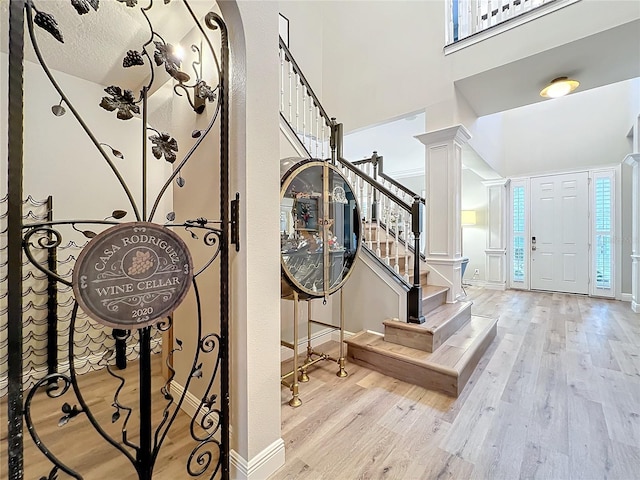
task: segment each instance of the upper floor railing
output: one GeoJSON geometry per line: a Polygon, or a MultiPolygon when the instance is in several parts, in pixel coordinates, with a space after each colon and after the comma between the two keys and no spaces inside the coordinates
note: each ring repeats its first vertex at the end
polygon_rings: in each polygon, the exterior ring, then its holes
{"type": "Polygon", "coordinates": [[[516,18],[524,19],[524,14],[536,11],[541,11],[540,7],[554,6],[559,8],[573,2],[569,2],[565,0],[448,0],[447,21],[447,35],[446,44],[450,45],[476,34],[516,18]]]}

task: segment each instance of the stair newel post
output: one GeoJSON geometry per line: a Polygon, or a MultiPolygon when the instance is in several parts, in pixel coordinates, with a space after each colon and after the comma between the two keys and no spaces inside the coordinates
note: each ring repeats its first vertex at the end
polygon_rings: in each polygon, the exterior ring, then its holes
{"type": "Polygon", "coordinates": [[[341,140],[339,143],[338,137],[340,133],[339,130],[339,124],[337,124],[335,117],[332,117],[330,126],[331,130],[330,135],[330,140],[331,160],[333,165],[336,165],[338,157],[339,159],[342,152],[341,140]],[[337,146],[340,142],[340,147],[337,146]]]}
{"type": "Polygon", "coordinates": [[[420,197],[416,195],[413,200],[411,211],[412,215],[412,220],[411,225],[414,238],[414,249],[413,284],[408,296],[408,310],[407,318],[409,323],[424,323],[425,319],[422,310],[422,291],[420,275],[420,238],[423,222],[424,206],[420,200],[420,197]]]}
{"type": "MultiPolygon", "coordinates": [[[[378,158],[377,151],[374,151],[371,157],[371,163],[373,172],[373,176],[374,180],[378,181],[377,171],[378,173],[378,158]]],[[[375,188],[373,193],[372,210],[372,220],[377,222],[378,218],[377,205],[378,202],[377,191],[375,188]]]]}

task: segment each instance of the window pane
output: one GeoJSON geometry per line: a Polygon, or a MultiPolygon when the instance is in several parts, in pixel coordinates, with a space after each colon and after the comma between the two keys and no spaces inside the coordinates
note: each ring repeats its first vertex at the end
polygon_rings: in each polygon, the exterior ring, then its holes
{"type": "Polygon", "coordinates": [[[525,265],[524,246],[524,236],[514,236],[513,251],[513,281],[518,282],[524,282],[525,265]]]}
{"type": "Polygon", "coordinates": [[[596,236],[596,288],[611,288],[611,236],[600,234],[596,236]]]}
{"type": "Polygon", "coordinates": [[[597,178],[595,184],[595,227],[597,232],[611,232],[611,180],[608,178],[597,178]]]}
{"type": "Polygon", "coordinates": [[[513,233],[524,233],[525,226],[524,203],[524,187],[515,187],[513,190],[513,233]]]}

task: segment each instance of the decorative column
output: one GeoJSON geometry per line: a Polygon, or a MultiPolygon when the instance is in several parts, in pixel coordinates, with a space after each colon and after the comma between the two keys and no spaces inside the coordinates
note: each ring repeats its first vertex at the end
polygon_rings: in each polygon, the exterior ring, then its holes
{"type": "Polygon", "coordinates": [[[462,124],[450,127],[426,133],[415,137],[426,146],[426,165],[425,174],[426,206],[425,225],[426,245],[425,256],[430,269],[429,280],[431,284],[449,287],[447,302],[454,302],[463,295],[461,283],[461,188],[462,148],[472,136],[462,124]]]}
{"type": "Polygon", "coordinates": [[[633,187],[632,194],[632,252],[631,256],[632,264],[632,297],[631,308],[636,313],[640,313],[640,153],[629,154],[623,162],[633,167],[632,180],[633,187]]]}
{"type": "Polygon", "coordinates": [[[487,241],[485,255],[486,288],[505,290],[507,282],[507,256],[508,234],[508,192],[509,178],[482,182],[487,187],[487,241]]]}

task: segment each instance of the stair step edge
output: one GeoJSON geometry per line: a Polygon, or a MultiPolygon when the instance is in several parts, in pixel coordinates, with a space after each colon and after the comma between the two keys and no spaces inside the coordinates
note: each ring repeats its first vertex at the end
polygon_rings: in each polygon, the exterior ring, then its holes
{"type": "MultiPolygon", "coordinates": [[[[421,360],[388,350],[379,346],[368,343],[364,344],[353,341],[361,334],[358,334],[345,341],[348,345],[384,355],[398,361],[414,365],[423,368],[427,368],[452,377],[458,377],[459,373],[458,371],[425,360],[421,360]]],[[[404,347],[405,349],[416,352],[416,356],[432,355],[430,353],[409,347],[404,347]]],[[[371,336],[375,336],[374,342],[378,340],[385,342],[382,335],[372,332],[360,332],[371,336]]]]}
{"type": "Polygon", "coordinates": [[[427,313],[425,316],[425,323],[421,324],[416,324],[404,322],[394,319],[387,320],[383,321],[383,325],[393,328],[405,330],[421,334],[433,334],[446,325],[449,321],[456,317],[465,310],[470,308],[473,302],[459,302],[454,304],[444,304],[427,313]],[[451,317],[439,325],[435,326],[429,324],[429,318],[440,314],[446,310],[450,310],[451,317]]]}
{"type": "Polygon", "coordinates": [[[470,321],[458,332],[461,332],[470,325],[473,320],[485,321],[486,325],[479,331],[473,342],[456,362],[453,368],[448,367],[430,360],[431,356],[438,352],[439,348],[449,345],[453,336],[446,340],[435,352],[431,353],[409,347],[403,346],[404,351],[416,356],[411,358],[405,354],[392,351],[385,348],[379,344],[395,345],[384,341],[384,336],[375,332],[363,331],[350,338],[345,340],[346,344],[359,348],[384,355],[399,361],[440,372],[440,373],[457,378],[465,369],[477,350],[484,342],[491,329],[496,328],[498,318],[485,316],[472,315],[470,321]],[[365,338],[367,343],[359,343],[360,337],[365,338]]]}

